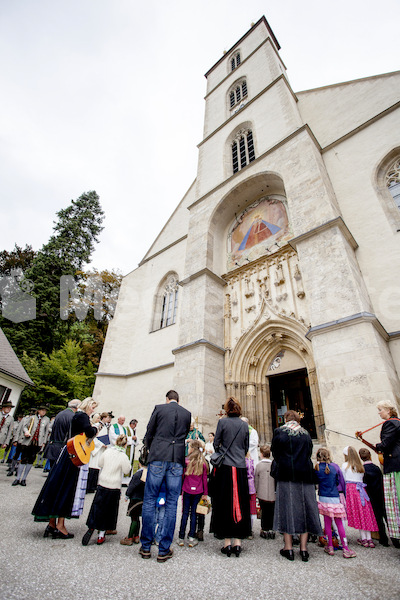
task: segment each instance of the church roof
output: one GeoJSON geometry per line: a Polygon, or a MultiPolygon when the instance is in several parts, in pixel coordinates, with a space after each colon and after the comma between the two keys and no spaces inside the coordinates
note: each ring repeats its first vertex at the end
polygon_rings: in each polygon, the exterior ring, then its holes
{"type": "Polygon", "coordinates": [[[32,381],[22,365],[1,328],[0,329],[0,372],[10,376],[29,385],[34,385],[33,381],[32,381]]]}
{"type": "Polygon", "coordinates": [[[272,30],[264,15],[235,43],[207,72],[205,72],[206,79],[211,72],[220,62],[226,58],[226,55],[233,51],[235,47],[241,43],[262,21],[265,25],[278,50],[281,48],[279,43],[272,30]]]}

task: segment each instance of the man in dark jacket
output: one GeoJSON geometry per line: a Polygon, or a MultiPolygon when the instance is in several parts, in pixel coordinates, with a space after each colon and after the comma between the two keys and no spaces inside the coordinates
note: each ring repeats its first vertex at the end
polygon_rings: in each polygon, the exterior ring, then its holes
{"type": "Polygon", "coordinates": [[[69,402],[67,408],[57,414],[53,423],[49,442],[44,454],[44,457],[48,459],[50,463],[51,468],[57,460],[60,453],[70,436],[70,427],[73,416],[81,403],[77,398],[69,402]]]}
{"type": "Polygon", "coordinates": [[[155,514],[157,499],[162,484],[165,480],[166,490],[165,515],[163,525],[163,532],[159,544],[158,562],[164,562],[173,556],[170,547],[175,529],[177,504],[181,490],[183,470],[185,463],[185,440],[190,428],[191,418],[191,413],[179,405],[179,397],[176,391],[170,390],[166,396],[166,403],[155,407],[148,424],[144,442],[149,450],[147,475],[142,513],[142,522],[141,545],[139,552],[143,558],[151,558],[150,550],[154,535],[155,514]]]}

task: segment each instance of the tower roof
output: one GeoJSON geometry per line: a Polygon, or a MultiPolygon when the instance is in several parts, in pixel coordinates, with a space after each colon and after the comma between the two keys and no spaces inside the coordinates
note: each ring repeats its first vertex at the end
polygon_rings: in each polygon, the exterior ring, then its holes
{"type": "Polygon", "coordinates": [[[225,54],[228,54],[233,51],[235,47],[241,43],[247,36],[251,34],[254,29],[262,22],[264,23],[266,27],[278,50],[281,48],[279,43],[272,30],[264,15],[234,44],[207,72],[206,71],[205,76],[207,78],[214,68],[225,58],[225,54]]]}

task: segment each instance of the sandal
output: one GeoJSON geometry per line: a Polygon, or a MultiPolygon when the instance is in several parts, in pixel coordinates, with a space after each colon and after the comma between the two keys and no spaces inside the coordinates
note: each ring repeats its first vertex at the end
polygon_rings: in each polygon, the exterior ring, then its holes
{"type": "Polygon", "coordinates": [[[334,550],[333,546],[325,546],[324,548],[324,552],[331,556],[335,555],[334,554],[334,550]]]}
{"type": "Polygon", "coordinates": [[[353,558],[357,556],[355,552],[349,549],[343,549],[343,558],[353,558]]]}

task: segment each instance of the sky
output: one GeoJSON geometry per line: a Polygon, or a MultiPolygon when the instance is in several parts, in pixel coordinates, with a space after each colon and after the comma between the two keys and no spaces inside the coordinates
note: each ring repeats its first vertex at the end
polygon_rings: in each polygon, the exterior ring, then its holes
{"type": "Polygon", "coordinates": [[[105,216],[104,226],[90,266],[99,269],[118,270],[124,274],[134,270],[197,175],[198,145],[202,138],[206,81],[204,75],[264,14],[281,46],[280,53],[294,92],[399,70],[400,45],[398,40],[399,0],[302,0],[248,0],[204,0],[197,2],[178,0],[34,0],[0,0],[0,250],[31,244],[36,251],[49,240],[57,211],[87,191],[94,190],[98,193],[105,216]]]}

